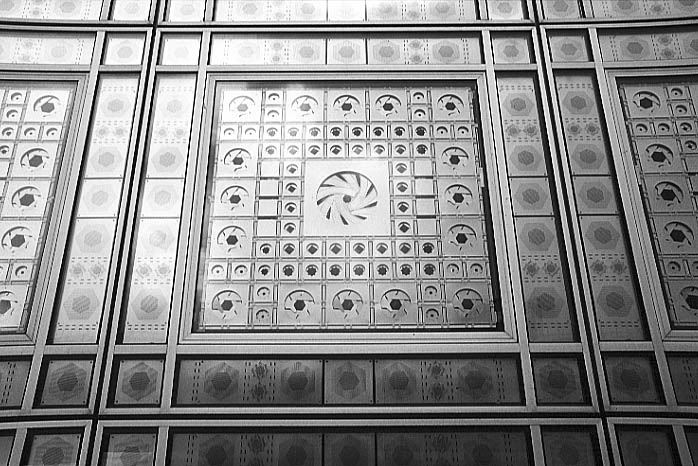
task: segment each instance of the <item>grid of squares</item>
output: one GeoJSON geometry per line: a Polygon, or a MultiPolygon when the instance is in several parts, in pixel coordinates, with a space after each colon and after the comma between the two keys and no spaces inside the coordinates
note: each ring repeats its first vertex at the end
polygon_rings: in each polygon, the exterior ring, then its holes
{"type": "Polygon", "coordinates": [[[495,327],[500,322],[492,280],[495,270],[490,255],[493,248],[485,220],[489,202],[483,160],[478,141],[478,126],[473,113],[471,87],[389,87],[384,84],[360,88],[303,86],[243,88],[225,85],[220,91],[207,189],[206,231],[202,242],[198,326],[202,330],[245,328],[414,328],[495,327]]]}

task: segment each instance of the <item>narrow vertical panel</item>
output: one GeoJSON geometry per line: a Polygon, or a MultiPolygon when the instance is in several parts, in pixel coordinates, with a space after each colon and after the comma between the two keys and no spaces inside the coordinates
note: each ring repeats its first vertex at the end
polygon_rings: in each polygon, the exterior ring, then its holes
{"type": "Polygon", "coordinates": [[[569,156],[584,250],[588,268],[596,320],[601,340],[645,340],[646,333],[642,304],[639,298],[637,279],[622,215],[619,211],[620,199],[614,177],[612,157],[600,111],[595,82],[589,74],[560,75],[556,77],[565,142],[569,156]]]}
{"type": "Polygon", "coordinates": [[[25,331],[33,300],[46,240],[67,138],[75,86],[67,83],[31,84],[16,82],[0,82],[0,318],[0,333],[20,333],[25,331]]]}
{"type": "Polygon", "coordinates": [[[140,193],[140,208],[137,220],[133,255],[128,282],[123,342],[161,343],[166,341],[182,206],[182,195],[186,170],[189,160],[188,151],[194,100],[195,76],[168,76],[159,78],[156,86],[152,125],[146,161],[145,175],[140,193]]]}
{"type": "Polygon", "coordinates": [[[507,166],[514,213],[528,332],[530,341],[573,341],[577,338],[574,319],[571,314],[568,292],[569,277],[562,261],[560,249],[563,243],[557,228],[558,211],[551,198],[552,192],[547,166],[548,158],[544,147],[536,87],[532,77],[499,77],[497,81],[500,102],[507,166]]]}
{"type": "Polygon", "coordinates": [[[54,343],[96,343],[103,312],[117,220],[120,206],[123,181],[134,120],[134,113],[139,79],[132,77],[109,77],[102,80],[99,85],[96,106],[92,121],[92,127],[87,149],[72,233],[67,248],[66,263],[61,287],[53,338],[54,343]]]}
{"type": "Polygon", "coordinates": [[[676,81],[665,78],[660,82],[622,82],[619,89],[630,141],[630,151],[623,154],[632,159],[627,162],[633,164],[640,188],[645,215],[654,249],[659,277],[662,284],[671,328],[691,330],[698,329],[698,245],[695,240],[698,233],[698,126],[696,106],[698,102],[698,80],[676,81]]]}

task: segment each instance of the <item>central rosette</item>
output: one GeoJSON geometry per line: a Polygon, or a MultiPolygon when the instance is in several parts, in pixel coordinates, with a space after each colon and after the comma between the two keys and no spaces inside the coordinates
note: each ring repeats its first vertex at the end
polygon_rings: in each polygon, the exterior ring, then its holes
{"type": "Polygon", "coordinates": [[[378,193],[372,181],[360,173],[349,171],[342,171],[329,176],[320,185],[317,191],[316,202],[324,217],[336,224],[347,225],[357,224],[366,220],[375,213],[378,202],[378,193]]]}

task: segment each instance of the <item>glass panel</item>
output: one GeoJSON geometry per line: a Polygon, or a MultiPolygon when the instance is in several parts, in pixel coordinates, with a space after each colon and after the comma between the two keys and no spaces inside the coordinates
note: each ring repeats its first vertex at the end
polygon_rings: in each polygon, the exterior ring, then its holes
{"type": "Polygon", "coordinates": [[[164,65],[197,65],[199,62],[199,58],[201,35],[164,35],[162,41],[162,46],[160,62],[164,65]]]}
{"type": "Polygon", "coordinates": [[[458,429],[440,430],[436,428],[423,427],[420,431],[404,429],[389,431],[379,428],[367,428],[350,431],[343,429],[329,433],[325,431],[300,429],[275,432],[249,430],[244,432],[217,431],[210,429],[202,431],[177,431],[170,434],[173,438],[167,460],[168,464],[175,466],[195,465],[198,458],[215,458],[209,464],[223,464],[231,458],[241,458],[241,464],[320,465],[424,465],[463,464],[468,465],[489,464],[505,466],[524,466],[532,464],[528,434],[522,428],[485,428],[478,431],[458,429]]]}
{"type": "Polygon", "coordinates": [[[34,297],[34,292],[46,241],[68,132],[68,123],[71,118],[75,84],[56,82],[49,84],[40,84],[0,81],[0,187],[3,191],[0,206],[0,332],[25,332],[34,297]]]}
{"type": "Polygon", "coordinates": [[[113,0],[111,19],[122,21],[147,21],[149,18],[151,7],[151,0],[113,0]]]}
{"type": "Polygon", "coordinates": [[[390,22],[464,22],[477,19],[477,0],[355,0],[350,1],[320,0],[290,1],[266,0],[216,0],[214,21],[229,22],[390,22]]]}
{"type": "Polygon", "coordinates": [[[644,208],[672,327],[686,329],[698,329],[698,136],[698,112],[698,80],[674,81],[666,79],[662,81],[627,82],[620,85],[621,98],[631,144],[631,153],[623,154],[633,158],[627,161],[634,167],[640,186],[644,208]]]}
{"type": "Polygon", "coordinates": [[[589,2],[591,9],[587,13],[588,17],[625,19],[626,18],[651,18],[675,16],[694,16],[698,14],[698,3],[691,0],[663,1],[653,0],[627,0],[623,1],[613,0],[594,0],[589,2]]]}
{"type": "Polygon", "coordinates": [[[72,466],[77,465],[80,452],[80,447],[82,436],[80,433],[73,433],[55,432],[29,435],[27,440],[30,446],[29,451],[28,460],[25,464],[28,466],[45,466],[49,461],[60,466],[72,466]]]}
{"type": "Polygon", "coordinates": [[[157,434],[149,432],[129,433],[122,433],[106,433],[107,441],[106,448],[101,449],[99,466],[123,466],[127,465],[140,466],[153,466],[155,458],[155,454],[157,434]]]}
{"type": "Polygon", "coordinates": [[[621,209],[619,192],[614,180],[615,176],[611,151],[609,147],[597,95],[596,84],[590,75],[560,75],[555,78],[559,95],[565,142],[569,154],[573,185],[590,281],[596,319],[600,340],[642,340],[647,337],[645,328],[644,309],[638,294],[638,284],[621,209]]]}
{"type": "Polygon", "coordinates": [[[96,110],[93,116],[92,128],[85,156],[85,161],[74,220],[65,258],[63,280],[59,288],[60,294],[53,337],[55,343],[96,343],[103,312],[117,219],[119,212],[124,173],[127,161],[129,144],[133,126],[135,102],[138,89],[138,79],[134,77],[105,77],[100,83],[97,91],[96,110]]]}
{"type": "Polygon", "coordinates": [[[103,60],[103,64],[108,65],[138,65],[142,63],[144,46],[145,36],[141,34],[108,34],[105,47],[106,49],[103,60]]]}
{"type": "Polygon", "coordinates": [[[534,342],[545,341],[574,341],[578,339],[574,307],[570,306],[571,290],[566,260],[562,253],[564,245],[558,226],[559,211],[553,198],[554,188],[551,183],[549,154],[545,142],[545,131],[540,115],[540,109],[535,81],[530,77],[498,77],[497,83],[506,157],[506,169],[509,176],[509,186],[512,198],[521,275],[529,339],[534,342]]]}
{"type": "Polygon", "coordinates": [[[129,279],[124,337],[124,342],[162,342],[166,340],[177,250],[185,175],[189,159],[188,150],[194,102],[195,76],[168,76],[158,78],[156,90],[145,174],[142,187],[134,250],[129,279]]]}
{"type": "Polygon", "coordinates": [[[488,195],[477,117],[474,112],[474,89],[464,85],[345,84],[327,87],[309,83],[228,85],[219,88],[209,170],[200,263],[195,327],[197,331],[259,329],[431,329],[496,328],[502,322],[498,302],[488,195]]]}
{"type": "Polygon", "coordinates": [[[212,65],[234,65],[238,66],[265,65],[279,66],[286,65],[428,65],[453,65],[482,63],[481,47],[479,37],[474,35],[414,37],[372,38],[346,36],[341,38],[327,38],[288,36],[269,36],[213,34],[210,59],[212,65]]]}
{"type": "Polygon", "coordinates": [[[91,63],[95,39],[95,34],[51,34],[23,33],[0,33],[0,63],[15,64],[79,65],[87,65],[91,63]]]}
{"type": "Polygon", "coordinates": [[[169,0],[167,19],[173,22],[200,22],[204,20],[205,4],[205,0],[169,0]]]}
{"type": "Polygon", "coordinates": [[[103,0],[36,0],[32,1],[20,0],[3,0],[0,6],[0,17],[4,18],[59,21],[62,20],[99,20],[102,7],[103,0]]]}

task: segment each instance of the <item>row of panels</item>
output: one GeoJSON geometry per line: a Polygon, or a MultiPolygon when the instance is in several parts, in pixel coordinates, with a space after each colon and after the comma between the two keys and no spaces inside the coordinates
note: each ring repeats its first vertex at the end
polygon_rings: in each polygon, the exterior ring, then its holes
{"type": "MultiPolygon", "coordinates": [[[[172,23],[194,23],[206,20],[223,23],[330,23],[404,23],[427,22],[438,24],[449,23],[461,23],[481,19],[497,21],[520,21],[535,17],[533,10],[537,9],[539,15],[546,20],[595,19],[613,19],[617,20],[655,18],[679,18],[696,16],[698,8],[693,0],[517,0],[383,0],[377,1],[355,0],[347,4],[326,0],[285,1],[213,0],[169,0],[160,4],[165,20],[172,23]]],[[[7,0],[0,12],[0,18],[16,20],[49,21],[113,21],[144,22],[153,17],[151,1],[110,0],[40,0],[28,4],[19,0],[7,0]]]]}
{"type": "Polygon", "coordinates": [[[256,427],[242,429],[226,427],[224,422],[217,426],[172,426],[147,423],[134,431],[114,423],[99,424],[94,444],[87,443],[91,435],[89,426],[77,425],[70,427],[33,425],[16,430],[12,425],[0,431],[0,464],[23,464],[31,466],[49,465],[76,466],[85,464],[123,466],[163,464],[212,466],[253,464],[266,465],[415,465],[433,464],[504,465],[590,466],[611,464],[610,457],[626,466],[655,465],[661,466],[694,465],[698,454],[698,432],[694,426],[671,425],[661,421],[649,422],[629,419],[610,425],[611,447],[607,447],[603,428],[593,423],[573,427],[562,422],[527,425],[488,424],[475,430],[471,427],[434,427],[417,431],[410,427],[377,428],[325,427],[321,428],[256,427]]]}
{"type": "MultiPolygon", "coordinates": [[[[345,406],[456,405],[462,408],[512,407],[525,405],[519,360],[511,354],[497,357],[420,359],[267,359],[263,360],[245,359],[180,358],[175,369],[174,394],[163,393],[164,361],[159,359],[118,358],[115,362],[107,403],[110,407],[123,408],[141,406],[158,407],[164,400],[175,408],[198,406],[237,407],[249,405],[268,406],[345,406]]],[[[536,404],[540,406],[585,406],[590,404],[589,374],[580,358],[573,355],[548,354],[532,357],[536,404]]],[[[659,406],[666,403],[658,377],[657,367],[650,354],[628,355],[620,353],[607,353],[603,357],[611,402],[617,405],[659,406]]],[[[42,385],[33,404],[37,410],[62,407],[79,408],[88,406],[92,378],[96,377],[93,359],[48,358],[41,372],[42,385]]],[[[698,372],[698,355],[669,354],[668,362],[677,401],[684,406],[698,406],[698,393],[691,382],[698,372]]],[[[0,363],[3,392],[0,405],[5,410],[21,407],[30,367],[29,360],[5,360],[0,363]]]]}

